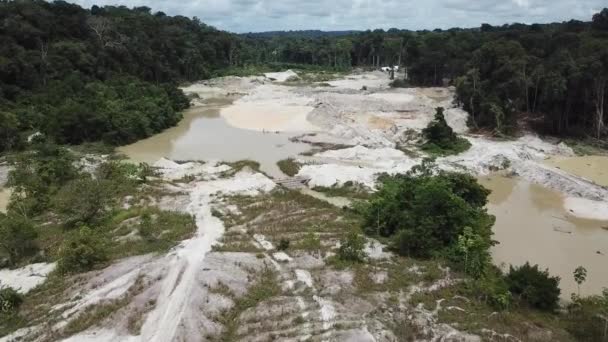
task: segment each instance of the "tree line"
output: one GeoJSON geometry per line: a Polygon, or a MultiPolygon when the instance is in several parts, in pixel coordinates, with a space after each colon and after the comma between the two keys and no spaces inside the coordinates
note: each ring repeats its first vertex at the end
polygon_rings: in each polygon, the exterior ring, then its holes
{"type": "Polygon", "coordinates": [[[407,68],[407,86],[430,86],[455,85],[457,90],[457,100],[471,115],[471,127],[493,129],[497,133],[512,133],[525,124],[548,133],[558,135],[590,135],[599,139],[606,133],[605,105],[607,96],[606,87],[608,80],[608,9],[604,9],[588,22],[573,20],[562,23],[525,25],[517,24],[494,26],[483,24],[480,28],[425,31],[405,31],[396,29],[367,31],[348,35],[311,37],[292,35],[247,35],[240,42],[240,62],[245,63],[270,63],[274,62],[316,64],[334,68],[355,67],[374,67],[398,65],[407,68]]]}
{"type": "Polygon", "coordinates": [[[471,114],[470,126],[509,134],[525,124],[555,135],[590,135],[600,139],[606,132],[605,108],[608,78],[608,8],[596,14],[590,22],[572,20],[565,23],[492,26],[485,24],[479,28],[426,31],[380,30],[334,34],[284,34],[276,33],[235,35],[206,25],[195,17],[169,16],[146,7],[94,6],[88,9],[62,1],[26,0],[22,1],[0,0],[0,129],[0,151],[19,147],[26,132],[41,131],[60,143],[77,143],[100,140],[114,144],[124,144],[146,137],[176,123],[188,102],[176,85],[180,82],[198,80],[229,73],[234,69],[256,66],[314,65],[323,68],[347,70],[354,67],[377,67],[387,65],[400,65],[406,70],[407,80],[401,84],[416,86],[439,86],[449,84],[456,86],[457,101],[471,114]]]}

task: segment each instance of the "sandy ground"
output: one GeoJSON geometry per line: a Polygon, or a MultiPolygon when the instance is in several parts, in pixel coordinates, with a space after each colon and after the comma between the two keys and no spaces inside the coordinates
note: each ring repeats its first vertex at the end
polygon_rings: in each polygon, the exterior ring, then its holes
{"type": "MultiPolygon", "coordinates": [[[[91,307],[110,299],[125,297],[141,281],[145,288],[133,297],[118,317],[101,327],[96,327],[71,337],[65,341],[202,341],[201,332],[216,336],[223,326],[212,318],[233,304],[230,300],[210,291],[211,287],[225,284],[233,293],[244,294],[250,281],[250,271],[263,269],[268,261],[280,275],[283,286],[296,293],[295,302],[288,305],[281,301],[243,314],[245,322],[256,317],[268,317],[269,321],[280,322],[284,311],[295,310],[307,326],[297,333],[302,340],[310,339],[309,333],[324,332],[316,336],[319,340],[362,341],[394,340],[380,322],[362,322],[375,306],[360,298],[344,303],[332,297],[342,289],[352,288],[353,274],[323,270],[324,262],[310,255],[296,256],[280,252],[263,233],[252,234],[253,243],[264,253],[230,252],[213,252],[212,248],[225,233],[224,222],[212,214],[225,195],[254,196],[274,189],[275,183],[264,175],[246,170],[222,179],[231,168],[217,162],[180,164],[163,158],[156,164],[165,180],[172,181],[191,175],[196,179],[188,184],[176,183],[166,189],[176,194],[162,201],[160,205],[191,213],[195,218],[198,229],[194,237],[185,241],[166,255],[129,258],[88,276],[86,284],[73,289],[72,300],[53,308],[63,319],[52,328],[57,331],[91,307]],[[143,319],[139,333],[130,332],[124,319],[137,314],[143,319]],[[338,332],[331,329],[346,322],[354,328],[338,332]]],[[[329,83],[331,87],[287,86],[279,84],[294,75],[289,72],[256,77],[229,77],[193,84],[183,90],[200,95],[194,103],[204,103],[218,97],[236,97],[236,101],[222,110],[221,114],[229,124],[242,129],[315,133],[304,138],[310,142],[348,145],[348,147],[297,157],[304,164],[298,175],[309,179],[309,187],[339,185],[351,181],[374,189],[378,173],[404,173],[422,160],[396,148],[401,145],[410,146],[413,137],[431,121],[438,105],[446,108],[446,120],[458,133],[466,133],[467,114],[452,103],[454,88],[390,89],[386,74],[376,72],[353,75],[329,83]]],[[[480,177],[502,170],[533,183],[557,190],[568,196],[564,204],[574,216],[598,219],[606,219],[608,190],[592,181],[546,163],[546,158],[572,158],[573,150],[562,144],[552,144],[530,134],[513,141],[495,141],[482,137],[466,135],[473,147],[460,155],[437,159],[437,164],[444,169],[465,171],[480,177]]],[[[436,324],[436,317],[442,306],[439,300],[435,308],[417,307],[408,318],[422,325],[438,340],[479,341],[480,337],[463,334],[448,325],[436,324]]],[[[411,286],[398,300],[405,303],[416,292],[432,291],[456,281],[447,277],[429,286],[411,286]]],[[[34,286],[31,271],[12,271],[13,283],[25,290],[34,286]]],[[[365,249],[375,258],[389,257],[376,242],[370,242],[365,249]]],[[[33,333],[38,327],[29,327],[0,340],[5,341],[33,333]]],[[[381,282],[386,275],[379,273],[376,278],[381,282]]]]}
{"type": "Polygon", "coordinates": [[[31,264],[21,268],[12,270],[4,269],[0,270],[0,287],[7,286],[12,288],[23,294],[28,292],[45,281],[48,274],[54,270],[56,265],[53,263],[39,263],[35,264],[31,264]]]}

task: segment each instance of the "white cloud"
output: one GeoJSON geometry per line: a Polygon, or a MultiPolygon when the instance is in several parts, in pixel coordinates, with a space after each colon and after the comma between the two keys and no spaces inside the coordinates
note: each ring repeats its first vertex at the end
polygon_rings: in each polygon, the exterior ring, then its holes
{"type": "Polygon", "coordinates": [[[101,5],[147,6],[156,11],[162,11],[171,15],[197,16],[204,22],[222,29],[236,32],[313,29],[330,30],[340,30],[355,29],[360,30],[380,28],[426,29],[460,27],[478,27],[482,22],[497,25],[516,22],[528,23],[562,21],[571,19],[590,20],[592,14],[599,8],[608,6],[605,0],[513,0],[507,1],[485,0],[426,0],[417,2],[397,0],[207,0],[72,0],[84,7],[90,7],[94,4],[101,5]]]}

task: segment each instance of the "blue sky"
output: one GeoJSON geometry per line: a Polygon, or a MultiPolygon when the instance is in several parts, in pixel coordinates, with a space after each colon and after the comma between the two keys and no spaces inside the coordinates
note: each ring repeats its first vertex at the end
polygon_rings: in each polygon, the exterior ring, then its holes
{"type": "Polygon", "coordinates": [[[427,0],[419,1],[397,0],[334,0],[328,1],[314,0],[127,0],[71,0],[89,9],[93,4],[102,5],[149,6],[154,11],[162,11],[171,15],[197,16],[204,22],[221,29],[239,33],[278,30],[296,30],[309,29],[332,30],[360,30],[380,28],[424,29],[459,27],[477,27],[482,23],[499,24],[516,22],[525,23],[543,23],[573,19],[590,20],[592,15],[608,5],[607,0],[427,0]]]}

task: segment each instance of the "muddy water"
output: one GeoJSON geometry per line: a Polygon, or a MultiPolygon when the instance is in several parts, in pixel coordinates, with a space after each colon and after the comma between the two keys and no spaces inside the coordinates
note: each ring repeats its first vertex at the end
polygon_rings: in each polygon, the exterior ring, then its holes
{"type": "Polygon", "coordinates": [[[152,137],[117,149],[134,161],[152,163],[162,157],[177,160],[210,160],[233,161],[248,159],[258,161],[261,165],[261,170],[274,177],[280,177],[284,176],[275,163],[280,160],[310,150],[310,145],[302,143],[295,143],[288,140],[297,133],[267,133],[237,128],[229,125],[220,115],[221,108],[231,102],[226,101],[217,101],[212,104],[193,108],[184,113],[184,118],[178,125],[152,137]]]}
{"type": "Polygon", "coordinates": [[[494,239],[501,243],[491,250],[496,264],[504,264],[507,270],[509,264],[520,265],[528,261],[534,264],[538,264],[543,268],[548,268],[550,273],[561,277],[562,299],[569,300],[570,294],[578,290],[572,275],[575,268],[582,265],[588,270],[588,277],[582,288],[582,294],[600,294],[603,287],[608,287],[608,273],[605,268],[608,261],[608,230],[602,229],[608,222],[581,219],[569,216],[563,207],[563,197],[557,192],[521,180],[497,176],[479,179],[481,183],[493,191],[490,197],[489,211],[497,217],[494,229],[494,239]]]}
{"type": "Polygon", "coordinates": [[[552,158],[547,160],[547,164],[557,167],[569,173],[583,177],[596,183],[603,186],[608,186],[608,156],[580,156],[576,157],[552,158]]]}

